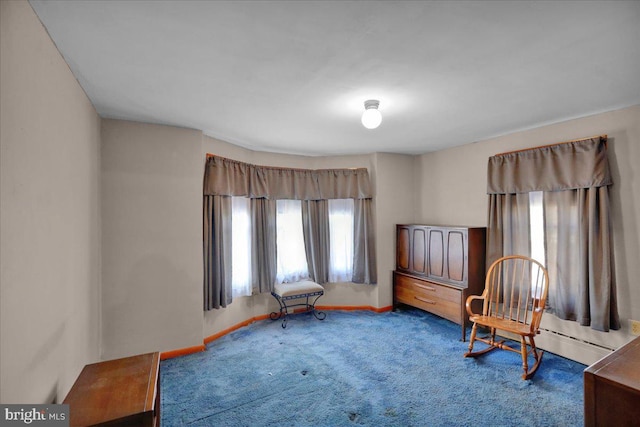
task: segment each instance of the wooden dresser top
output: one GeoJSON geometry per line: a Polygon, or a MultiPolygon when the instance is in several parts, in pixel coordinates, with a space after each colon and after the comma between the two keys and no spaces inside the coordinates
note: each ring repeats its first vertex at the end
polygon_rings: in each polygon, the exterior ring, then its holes
{"type": "Polygon", "coordinates": [[[630,389],[640,391],[640,337],[639,337],[587,368],[584,373],[592,374],[603,379],[626,386],[630,389]]]}
{"type": "Polygon", "coordinates": [[[91,425],[122,419],[154,410],[156,387],[158,379],[159,365],[159,352],[146,354],[91,364],[85,366],[63,403],[70,405],[70,422],[71,426],[80,425],[91,425]]]}

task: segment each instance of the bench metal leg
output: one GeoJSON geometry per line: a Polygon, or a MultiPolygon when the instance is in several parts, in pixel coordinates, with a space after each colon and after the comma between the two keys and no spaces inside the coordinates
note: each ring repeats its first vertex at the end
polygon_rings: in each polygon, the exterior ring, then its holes
{"type": "Polygon", "coordinates": [[[278,301],[280,307],[279,311],[270,313],[270,317],[273,321],[282,318],[282,328],[286,328],[287,320],[287,316],[289,313],[289,309],[293,309],[295,307],[305,307],[304,312],[311,312],[317,320],[324,320],[326,317],[326,313],[316,310],[315,305],[317,301],[324,294],[318,292],[307,294],[295,295],[284,297],[281,296],[272,292],[272,296],[278,301]],[[287,301],[302,298],[306,298],[304,303],[291,304],[287,305],[287,301]],[[309,303],[309,298],[316,296],[312,303],[309,303]]]}

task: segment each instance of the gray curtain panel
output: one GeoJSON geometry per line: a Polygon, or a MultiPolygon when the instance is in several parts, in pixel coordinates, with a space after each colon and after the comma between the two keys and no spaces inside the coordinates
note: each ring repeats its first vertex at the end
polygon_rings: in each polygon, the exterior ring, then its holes
{"type": "Polygon", "coordinates": [[[372,199],[356,199],[354,202],[354,252],[353,273],[352,282],[356,283],[377,284],[377,269],[376,260],[374,223],[372,215],[372,199]]]}
{"type": "Polygon", "coordinates": [[[276,257],[277,246],[276,243],[276,201],[265,199],[250,199],[250,205],[252,226],[251,224],[252,276],[252,292],[255,294],[273,291],[277,272],[276,257]]]}
{"type": "Polygon", "coordinates": [[[209,310],[227,306],[232,300],[231,275],[231,198],[226,196],[204,196],[203,205],[203,243],[204,265],[204,310],[209,310]]]}
{"type": "Polygon", "coordinates": [[[556,261],[549,264],[549,274],[553,284],[549,296],[549,308],[557,316],[565,320],[574,320],[585,326],[601,331],[620,328],[620,322],[617,310],[616,288],[609,206],[609,190],[608,186],[544,193],[545,217],[545,229],[548,258],[556,261]]]}
{"type": "Polygon", "coordinates": [[[612,183],[608,164],[606,138],[599,137],[520,151],[491,157],[488,166],[489,221],[487,238],[488,261],[492,262],[503,255],[518,254],[530,255],[528,207],[528,192],[543,191],[543,201],[547,263],[550,279],[549,307],[559,317],[566,320],[574,320],[600,331],[620,328],[617,306],[609,200],[609,187],[612,183]]]}
{"type": "Polygon", "coordinates": [[[317,282],[324,283],[328,282],[329,260],[329,226],[327,200],[352,198],[355,204],[354,257],[353,282],[375,284],[377,280],[374,226],[371,211],[372,195],[367,168],[345,169],[308,170],[257,166],[216,156],[207,156],[203,183],[204,259],[204,309],[209,310],[225,306],[232,301],[231,280],[231,196],[243,196],[251,199],[252,230],[252,285],[254,293],[270,292],[273,288],[277,272],[276,217],[276,200],[281,199],[302,200],[305,250],[311,272],[317,282]]]}
{"type": "Polygon", "coordinates": [[[309,270],[312,280],[318,283],[323,284],[328,282],[330,258],[330,244],[329,223],[328,200],[307,200],[302,202],[302,218],[305,249],[309,270]]]}
{"type": "Polygon", "coordinates": [[[487,247],[487,267],[502,256],[518,254],[530,256],[530,235],[529,196],[527,192],[517,194],[489,194],[489,202],[487,240],[491,242],[487,247]]]}

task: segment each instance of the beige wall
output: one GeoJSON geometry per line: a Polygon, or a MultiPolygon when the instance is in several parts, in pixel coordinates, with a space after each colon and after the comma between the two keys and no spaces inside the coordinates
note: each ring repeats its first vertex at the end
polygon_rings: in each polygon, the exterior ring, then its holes
{"type": "MultiPolygon", "coordinates": [[[[563,322],[552,316],[544,316],[542,326],[604,346],[616,348],[630,339],[628,319],[640,319],[640,288],[637,284],[637,279],[640,275],[640,264],[637,257],[640,252],[640,179],[637,170],[640,160],[640,106],[624,109],[573,120],[420,156],[416,161],[416,176],[419,183],[417,221],[427,223],[453,223],[485,226],[487,219],[486,172],[487,158],[497,153],[604,134],[609,135],[609,158],[614,181],[611,191],[611,196],[618,289],[619,310],[624,329],[619,332],[603,333],[579,326],[574,322],[563,322]]],[[[579,347],[567,345],[556,336],[540,336],[539,343],[561,354],[588,363],[606,353],[594,351],[589,347],[579,347]]]]}
{"type": "Polygon", "coordinates": [[[103,358],[108,359],[152,351],[169,351],[202,344],[202,160],[201,155],[202,133],[195,130],[117,120],[103,120],[102,127],[101,177],[102,181],[102,266],[103,358]]]}
{"type": "Polygon", "coordinates": [[[377,307],[389,307],[393,304],[392,286],[392,272],[395,268],[395,260],[396,224],[410,223],[414,221],[416,185],[414,178],[414,156],[380,153],[376,153],[374,157],[374,177],[376,186],[375,213],[377,226],[376,231],[378,263],[378,276],[379,282],[377,307]]]}
{"type": "Polygon", "coordinates": [[[84,365],[99,360],[100,332],[100,292],[99,153],[100,119],[27,1],[0,1],[0,211],[0,403],[48,403],[62,401],[84,365]]]}

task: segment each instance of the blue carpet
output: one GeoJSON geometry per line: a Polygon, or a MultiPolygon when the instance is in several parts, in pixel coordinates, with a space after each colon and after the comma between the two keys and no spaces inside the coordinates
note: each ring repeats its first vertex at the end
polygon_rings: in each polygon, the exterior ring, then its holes
{"type": "Polygon", "coordinates": [[[236,331],[211,343],[206,351],[161,362],[161,402],[162,426],[445,426],[583,426],[583,371],[585,366],[547,352],[535,377],[527,382],[521,379],[521,362],[519,354],[497,350],[479,359],[462,358],[468,344],[459,341],[460,326],[422,311],[408,308],[386,313],[328,311],[326,320],[319,321],[309,314],[292,316],[286,329],[282,329],[279,321],[260,321],[236,331]]]}

